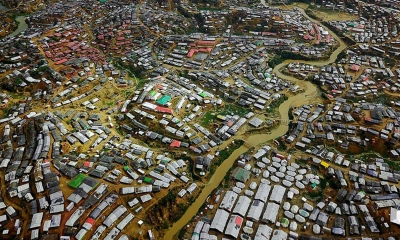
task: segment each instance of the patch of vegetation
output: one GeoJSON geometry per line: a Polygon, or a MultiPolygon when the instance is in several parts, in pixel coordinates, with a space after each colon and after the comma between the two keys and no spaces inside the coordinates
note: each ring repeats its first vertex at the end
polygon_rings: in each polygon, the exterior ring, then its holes
{"type": "Polygon", "coordinates": [[[277,99],[271,102],[266,109],[267,114],[268,113],[272,113],[276,111],[282,103],[288,99],[288,98],[284,93],[282,96],[277,99]]]}
{"type": "Polygon", "coordinates": [[[347,54],[345,50],[342,51],[338,54],[336,59],[335,62],[337,62],[341,60],[342,59],[347,57],[347,54]]]}
{"type": "Polygon", "coordinates": [[[396,161],[393,161],[389,159],[385,159],[384,161],[389,165],[389,167],[393,169],[393,170],[400,171],[400,162],[396,161]]]}
{"type": "Polygon", "coordinates": [[[318,190],[320,191],[307,191],[303,193],[303,197],[304,195],[307,199],[311,199],[315,202],[319,202],[323,200],[323,194],[322,190],[318,190]]]}
{"type": "Polygon", "coordinates": [[[381,93],[382,94],[379,94],[375,96],[373,96],[373,99],[374,103],[380,103],[384,105],[390,105],[390,102],[393,101],[393,97],[389,96],[385,94],[381,93]]]}
{"type": "Polygon", "coordinates": [[[221,150],[219,153],[219,156],[215,159],[213,160],[211,165],[209,168],[210,175],[212,175],[215,171],[217,166],[221,165],[235,150],[241,147],[244,143],[244,141],[242,140],[235,140],[233,144],[229,145],[229,148],[221,150]]]}
{"type": "Polygon", "coordinates": [[[321,178],[319,179],[320,181],[320,187],[323,191],[325,189],[327,184],[327,180],[325,178],[321,178]]]}
{"type": "Polygon", "coordinates": [[[329,187],[333,188],[331,189],[339,190],[341,187],[337,180],[332,178],[327,178],[327,183],[329,183],[329,187]]]}
{"type": "MultiPolygon", "coordinates": [[[[135,67],[133,64],[125,63],[119,60],[115,60],[117,61],[114,61],[115,65],[116,68],[120,70],[127,70],[128,74],[128,76],[133,78],[137,78],[139,81],[138,85],[141,84],[142,80],[143,81],[148,81],[144,79],[146,76],[146,72],[144,68],[139,66],[135,67]]],[[[142,86],[143,88],[143,86],[145,82],[144,82],[142,86]]],[[[137,88],[139,88],[138,86],[137,88]]]]}
{"type": "Polygon", "coordinates": [[[288,118],[289,120],[293,120],[294,119],[293,112],[293,107],[290,107],[288,113],[288,118]]]}
{"type": "Polygon", "coordinates": [[[203,126],[207,126],[213,122],[213,121],[216,117],[215,113],[213,113],[210,111],[207,112],[202,116],[201,121],[201,125],[203,126]]]}
{"type": "Polygon", "coordinates": [[[223,186],[223,188],[227,188],[229,187],[228,184],[230,180],[232,171],[237,167],[233,166],[226,172],[224,179],[222,179],[224,180],[220,182],[220,186],[224,185],[223,186]]]}
{"type": "Polygon", "coordinates": [[[210,126],[216,119],[218,115],[222,115],[235,114],[241,116],[241,117],[248,113],[250,110],[241,106],[232,103],[228,103],[224,105],[226,106],[224,107],[220,107],[215,111],[208,111],[204,114],[202,116],[200,120],[202,126],[210,126]]]}
{"type": "Polygon", "coordinates": [[[218,158],[217,163],[220,164],[232,154],[233,152],[244,144],[244,141],[242,140],[235,140],[235,142],[231,145],[230,145],[228,149],[220,150],[218,158]]]}
{"type": "Polygon", "coordinates": [[[306,14],[310,17],[317,20],[322,21],[323,19],[315,14],[313,10],[311,8],[307,8],[305,11],[306,14]]]}
{"type": "Polygon", "coordinates": [[[321,95],[322,98],[324,99],[328,99],[327,95],[329,95],[329,93],[321,84],[321,82],[315,79],[314,78],[314,77],[310,75],[307,79],[309,81],[316,85],[322,94],[321,95]]]}
{"type": "Polygon", "coordinates": [[[22,84],[23,82],[24,81],[20,78],[16,78],[18,79],[15,79],[15,84],[18,85],[22,84]]]}
{"type": "Polygon", "coordinates": [[[177,203],[176,200],[178,196],[179,188],[175,187],[169,191],[167,195],[162,198],[154,205],[149,209],[149,213],[146,220],[151,224],[155,225],[155,229],[166,229],[169,227],[169,223],[175,222],[181,218],[186,211],[189,206],[195,199],[193,196],[190,196],[187,202],[181,203],[177,203]]]}
{"type": "Polygon", "coordinates": [[[249,112],[249,109],[235,104],[225,104],[225,107],[219,109],[218,113],[223,115],[234,114],[241,116],[243,116],[249,112]]]}
{"type": "Polygon", "coordinates": [[[11,108],[7,107],[3,109],[2,112],[2,118],[6,118],[10,113],[10,109],[11,108]]]}
{"type": "Polygon", "coordinates": [[[286,151],[288,154],[292,154],[296,153],[297,150],[294,148],[290,148],[286,151]]]}
{"type": "Polygon", "coordinates": [[[169,227],[168,223],[166,219],[164,219],[162,226],[163,229],[168,229],[169,227]]]}
{"type": "Polygon", "coordinates": [[[287,150],[287,147],[284,141],[279,137],[279,138],[274,139],[276,140],[280,143],[279,144],[277,147],[278,151],[279,151],[283,152],[287,150]]]}
{"type": "Polygon", "coordinates": [[[185,8],[183,8],[180,4],[177,8],[178,12],[184,16],[184,17],[188,18],[192,18],[193,15],[192,12],[187,12],[189,11],[185,8]]]}
{"type": "Polygon", "coordinates": [[[268,66],[272,68],[273,68],[278,65],[282,63],[285,60],[278,55],[275,55],[273,58],[268,61],[268,66]]]}
{"type": "Polygon", "coordinates": [[[144,87],[144,86],[148,81],[149,80],[139,78],[138,81],[137,86],[136,84],[136,89],[140,89],[144,87]]]}
{"type": "Polygon", "coordinates": [[[45,73],[49,71],[49,66],[45,65],[43,65],[39,67],[31,73],[31,76],[35,78],[40,78],[40,76],[41,78],[40,73],[45,73]]]}
{"type": "Polygon", "coordinates": [[[185,234],[186,234],[186,230],[187,229],[183,228],[179,231],[178,235],[178,239],[183,239],[185,234]]]}
{"type": "MultiPolygon", "coordinates": [[[[295,60],[315,60],[315,58],[312,58],[308,56],[303,55],[299,53],[295,53],[290,51],[283,50],[276,50],[275,53],[274,57],[271,59],[270,59],[268,63],[269,67],[273,68],[288,59],[295,60]]],[[[323,57],[317,59],[327,59],[329,56],[329,54],[327,54],[323,57]]]]}
{"type": "Polygon", "coordinates": [[[194,161],[191,157],[184,155],[183,154],[180,158],[183,160],[188,162],[188,166],[187,166],[192,178],[194,181],[198,181],[201,180],[199,176],[195,173],[195,166],[194,161]]]}
{"type": "Polygon", "coordinates": [[[359,156],[352,156],[356,159],[360,159],[366,162],[370,162],[370,161],[375,159],[376,158],[381,158],[383,159],[385,163],[387,163],[392,170],[400,171],[400,161],[392,160],[391,159],[380,156],[380,155],[373,152],[366,152],[359,156]]]}
{"type": "Polygon", "coordinates": [[[397,62],[395,59],[387,57],[385,57],[385,62],[387,66],[387,67],[391,68],[395,66],[397,62]]]}

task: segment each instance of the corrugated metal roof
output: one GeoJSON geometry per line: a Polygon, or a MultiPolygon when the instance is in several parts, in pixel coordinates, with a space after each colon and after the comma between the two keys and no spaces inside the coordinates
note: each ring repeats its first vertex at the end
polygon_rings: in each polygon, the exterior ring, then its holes
{"type": "Polygon", "coordinates": [[[229,213],[227,211],[220,209],[219,208],[214,216],[212,223],[210,228],[213,229],[217,230],[222,233],[224,229],[226,224],[229,217],[229,213]]]}
{"type": "Polygon", "coordinates": [[[44,213],[42,212],[38,212],[40,213],[35,213],[32,217],[32,219],[29,229],[39,228],[41,226],[44,213]]]}

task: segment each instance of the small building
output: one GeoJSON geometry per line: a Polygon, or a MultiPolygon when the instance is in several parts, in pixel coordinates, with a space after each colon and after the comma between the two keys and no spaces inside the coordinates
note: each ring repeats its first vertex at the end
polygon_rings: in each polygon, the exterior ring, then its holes
{"type": "Polygon", "coordinates": [[[266,240],[270,239],[271,234],[272,236],[273,229],[267,225],[263,224],[260,224],[258,227],[257,231],[254,237],[254,240],[266,240]]]}
{"type": "Polygon", "coordinates": [[[279,211],[280,205],[276,204],[277,203],[268,202],[266,209],[261,220],[262,222],[267,223],[275,223],[277,216],[279,211]]]}
{"type": "Polygon", "coordinates": [[[249,197],[245,196],[240,196],[235,207],[232,212],[232,213],[237,214],[243,217],[245,216],[249,208],[251,201],[251,199],[249,197]]]}
{"type": "Polygon", "coordinates": [[[252,220],[253,221],[258,222],[260,218],[260,217],[265,205],[265,203],[259,200],[254,200],[251,206],[247,215],[247,218],[252,220]]]}
{"type": "Polygon", "coordinates": [[[226,211],[222,209],[218,209],[215,215],[214,216],[213,220],[211,224],[210,229],[213,229],[218,231],[222,233],[223,233],[224,229],[229,217],[229,213],[226,211]]]}
{"type": "Polygon", "coordinates": [[[232,209],[235,203],[238,196],[238,194],[232,191],[227,191],[219,207],[220,208],[224,209],[230,212],[232,209]]]}
{"type": "Polygon", "coordinates": [[[271,192],[270,201],[273,201],[280,204],[282,201],[286,191],[286,188],[280,185],[275,185],[271,192]]]}
{"type": "Polygon", "coordinates": [[[233,237],[235,239],[237,239],[243,222],[243,217],[233,214],[230,218],[228,223],[226,227],[225,234],[226,235],[233,237]]]}
{"type": "Polygon", "coordinates": [[[237,181],[243,182],[243,183],[247,182],[247,181],[250,177],[251,172],[243,168],[239,167],[238,167],[234,169],[232,173],[232,178],[237,181]]]}

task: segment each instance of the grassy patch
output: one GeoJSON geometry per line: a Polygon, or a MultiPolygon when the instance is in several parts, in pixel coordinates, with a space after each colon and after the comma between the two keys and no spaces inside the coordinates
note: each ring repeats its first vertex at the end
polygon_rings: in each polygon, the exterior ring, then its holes
{"type": "Polygon", "coordinates": [[[327,180],[324,178],[320,178],[320,186],[321,190],[324,190],[325,189],[327,184],[327,180]]]}
{"type": "Polygon", "coordinates": [[[202,116],[201,121],[201,125],[203,126],[207,126],[212,123],[215,119],[216,118],[216,114],[211,112],[212,111],[209,111],[207,112],[202,116]]]}
{"type": "Polygon", "coordinates": [[[211,166],[209,167],[209,171],[211,175],[215,172],[216,168],[220,165],[237,149],[241,147],[244,143],[244,141],[242,140],[235,140],[235,142],[226,149],[222,150],[219,152],[219,156],[215,159],[212,162],[211,166]]]}
{"type": "Polygon", "coordinates": [[[385,94],[379,94],[376,96],[371,97],[373,96],[370,97],[373,98],[375,104],[376,103],[380,103],[384,105],[388,105],[392,104],[389,102],[393,101],[393,97],[389,96],[385,94]]]}
{"type": "Polygon", "coordinates": [[[232,171],[237,167],[233,166],[226,172],[226,174],[223,180],[223,181],[220,182],[220,187],[227,188],[229,187],[229,182],[231,178],[231,175],[232,171]]]}
{"type": "Polygon", "coordinates": [[[275,139],[276,140],[280,143],[279,144],[277,147],[278,150],[282,152],[286,151],[287,149],[287,147],[284,141],[282,141],[282,140],[280,137],[275,139]]]}
{"type": "Polygon", "coordinates": [[[308,199],[311,199],[315,202],[319,202],[323,200],[323,194],[322,190],[318,190],[320,191],[307,191],[302,194],[302,195],[308,199]]]}
{"type": "Polygon", "coordinates": [[[143,78],[143,69],[139,67],[135,67],[131,64],[127,64],[119,60],[117,60],[112,62],[114,62],[116,68],[120,70],[126,70],[128,73],[129,77],[133,78],[137,80],[137,84],[136,89],[139,89],[143,87],[146,82],[147,84],[148,80],[143,78]]]}
{"type": "Polygon", "coordinates": [[[268,65],[269,67],[273,68],[278,65],[282,63],[285,60],[278,55],[276,55],[271,59],[269,60],[268,65]]]}
{"type": "Polygon", "coordinates": [[[288,99],[289,98],[285,95],[282,95],[282,96],[278,98],[278,99],[271,102],[266,109],[267,114],[268,113],[272,113],[276,111],[282,103],[288,99]]]}
{"type": "Polygon", "coordinates": [[[393,161],[389,160],[385,160],[385,161],[393,170],[400,171],[400,162],[393,161]]]}
{"type": "Polygon", "coordinates": [[[224,105],[226,106],[224,107],[220,107],[214,111],[208,111],[204,114],[202,116],[200,120],[202,126],[209,126],[214,123],[218,115],[227,115],[234,114],[242,117],[250,111],[249,109],[232,103],[228,103],[224,105]]]}
{"type": "Polygon", "coordinates": [[[200,179],[200,178],[195,172],[195,167],[194,160],[191,158],[187,156],[183,156],[185,157],[180,157],[184,160],[187,160],[188,162],[188,169],[191,175],[191,178],[195,181],[199,181],[200,179]]]}
{"type": "Polygon", "coordinates": [[[333,189],[337,190],[341,188],[341,187],[337,180],[333,179],[328,179],[327,182],[329,183],[329,187],[331,187],[333,189]]]}
{"type": "Polygon", "coordinates": [[[145,79],[142,79],[138,78],[138,82],[136,86],[136,89],[140,89],[144,87],[144,85],[149,81],[145,79]]]}
{"type": "Polygon", "coordinates": [[[219,114],[225,115],[232,114],[236,114],[240,116],[244,116],[245,114],[249,112],[249,109],[244,107],[233,104],[226,104],[224,108],[219,108],[219,114]]]}

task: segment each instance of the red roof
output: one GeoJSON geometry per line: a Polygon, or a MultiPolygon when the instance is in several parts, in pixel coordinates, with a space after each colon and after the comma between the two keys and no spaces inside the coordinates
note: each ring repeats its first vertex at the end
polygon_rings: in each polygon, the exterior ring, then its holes
{"type": "Polygon", "coordinates": [[[216,43],[213,41],[197,41],[197,44],[200,45],[213,45],[216,43]]]}
{"type": "Polygon", "coordinates": [[[197,52],[199,50],[193,49],[191,49],[187,55],[187,57],[191,58],[193,55],[193,54],[197,52]]]}
{"type": "Polygon", "coordinates": [[[86,223],[90,223],[88,224],[94,225],[95,224],[95,220],[89,217],[86,221],[86,223]]]}
{"type": "Polygon", "coordinates": [[[172,114],[173,112],[174,111],[168,108],[162,107],[157,106],[155,109],[155,111],[159,112],[164,113],[172,114]]]}
{"type": "Polygon", "coordinates": [[[235,223],[236,225],[241,226],[243,221],[243,218],[239,216],[236,216],[235,223]]]}
{"type": "Polygon", "coordinates": [[[59,65],[64,63],[67,62],[67,59],[63,59],[54,63],[57,65],[59,65]]]}
{"type": "Polygon", "coordinates": [[[351,66],[351,70],[355,71],[359,71],[360,67],[359,65],[355,64],[354,64],[351,66]]]}
{"type": "Polygon", "coordinates": [[[170,145],[170,147],[174,147],[179,148],[181,144],[181,142],[177,140],[173,140],[170,145]]]}
{"type": "Polygon", "coordinates": [[[202,48],[198,49],[199,52],[203,52],[207,53],[211,52],[212,48],[202,48]]]}
{"type": "Polygon", "coordinates": [[[278,34],[271,32],[262,32],[262,36],[266,35],[269,36],[275,36],[278,34]]]}
{"type": "Polygon", "coordinates": [[[46,51],[46,53],[45,51],[46,57],[51,58],[52,57],[52,53],[51,55],[50,51],[46,51]]]}
{"type": "Polygon", "coordinates": [[[329,43],[330,39],[330,35],[327,35],[326,38],[326,42],[329,43]]]}

